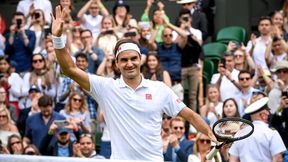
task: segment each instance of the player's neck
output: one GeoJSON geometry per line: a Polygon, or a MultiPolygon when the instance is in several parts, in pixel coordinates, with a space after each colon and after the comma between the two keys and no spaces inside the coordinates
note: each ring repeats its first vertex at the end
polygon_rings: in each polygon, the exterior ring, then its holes
{"type": "Polygon", "coordinates": [[[123,78],[124,82],[130,87],[135,90],[140,84],[142,80],[142,76],[140,75],[139,75],[134,78],[129,79],[131,78],[123,78]]]}

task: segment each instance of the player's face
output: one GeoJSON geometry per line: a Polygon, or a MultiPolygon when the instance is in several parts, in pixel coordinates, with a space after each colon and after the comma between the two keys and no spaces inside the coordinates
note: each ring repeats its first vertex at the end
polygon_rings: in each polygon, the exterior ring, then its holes
{"type": "Polygon", "coordinates": [[[116,61],[116,65],[119,69],[123,77],[127,79],[133,79],[140,75],[140,68],[141,60],[140,56],[136,51],[132,50],[128,50],[121,52],[118,56],[118,57],[116,61]]]}

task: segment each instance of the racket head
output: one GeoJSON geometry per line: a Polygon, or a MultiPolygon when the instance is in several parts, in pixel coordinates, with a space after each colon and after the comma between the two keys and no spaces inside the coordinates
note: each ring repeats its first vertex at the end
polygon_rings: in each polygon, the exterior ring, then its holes
{"type": "Polygon", "coordinates": [[[232,142],[240,140],[248,137],[253,133],[254,129],[254,125],[249,121],[241,118],[235,117],[226,117],[228,118],[223,118],[214,123],[212,130],[215,136],[219,142],[229,143],[232,142]]]}

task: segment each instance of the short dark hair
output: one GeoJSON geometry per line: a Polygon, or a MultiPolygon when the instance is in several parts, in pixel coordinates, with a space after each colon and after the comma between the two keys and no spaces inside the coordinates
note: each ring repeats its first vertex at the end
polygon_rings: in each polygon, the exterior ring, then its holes
{"type": "Polygon", "coordinates": [[[190,10],[185,8],[182,8],[179,13],[179,17],[181,17],[183,15],[189,14],[190,17],[192,17],[190,10]]]}
{"type": "Polygon", "coordinates": [[[271,17],[267,16],[262,16],[259,18],[258,25],[262,22],[261,21],[267,20],[271,23],[269,24],[272,24],[271,17]]]}
{"type": "Polygon", "coordinates": [[[25,19],[25,16],[23,12],[15,12],[13,15],[13,17],[18,16],[23,16],[25,19]]]}
{"type": "Polygon", "coordinates": [[[75,57],[77,61],[77,58],[84,58],[88,63],[88,56],[85,54],[81,52],[80,52],[76,54],[75,57]]]}
{"type": "Polygon", "coordinates": [[[53,102],[54,102],[52,97],[45,95],[44,95],[40,97],[38,101],[38,106],[41,107],[53,106],[53,102]]]}
{"type": "Polygon", "coordinates": [[[93,35],[91,31],[92,30],[86,29],[84,29],[80,31],[80,34],[81,36],[83,32],[89,32],[91,36],[93,35]]]}
{"type": "Polygon", "coordinates": [[[240,79],[240,75],[243,74],[249,74],[250,76],[251,77],[252,77],[252,73],[251,75],[250,71],[246,70],[241,70],[238,75],[238,79],[240,79]]]}

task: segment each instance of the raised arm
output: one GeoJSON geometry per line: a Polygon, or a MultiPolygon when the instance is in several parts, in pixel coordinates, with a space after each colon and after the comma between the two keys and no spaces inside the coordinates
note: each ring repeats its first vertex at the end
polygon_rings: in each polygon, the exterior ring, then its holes
{"type": "Polygon", "coordinates": [[[83,17],[84,15],[88,10],[90,6],[93,2],[95,0],[91,0],[87,1],[87,2],[79,11],[77,15],[77,18],[81,21],[83,21],[83,17]]]}
{"type": "Polygon", "coordinates": [[[177,41],[174,43],[177,43],[180,48],[184,48],[187,42],[187,38],[188,38],[186,33],[185,30],[182,29],[170,23],[163,17],[163,19],[165,26],[167,23],[167,26],[178,33],[179,35],[175,41],[177,41]]]}
{"type": "Polygon", "coordinates": [[[88,91],[90,90],[90,86],[89,81],[88,74],[77,67],[68,53],[65,46],[65,41],[62,36],[64,20],[65,16],[68,14],[65,8],[61,12],[61,7],[57,6],[55,10],[56,14],[55,18],[52,14],[53,18],[52,27],[53,43],[55,50],[56,56],[62,71],[66,75],[72,79],[76,82],[83,88],[88,91]]]}

